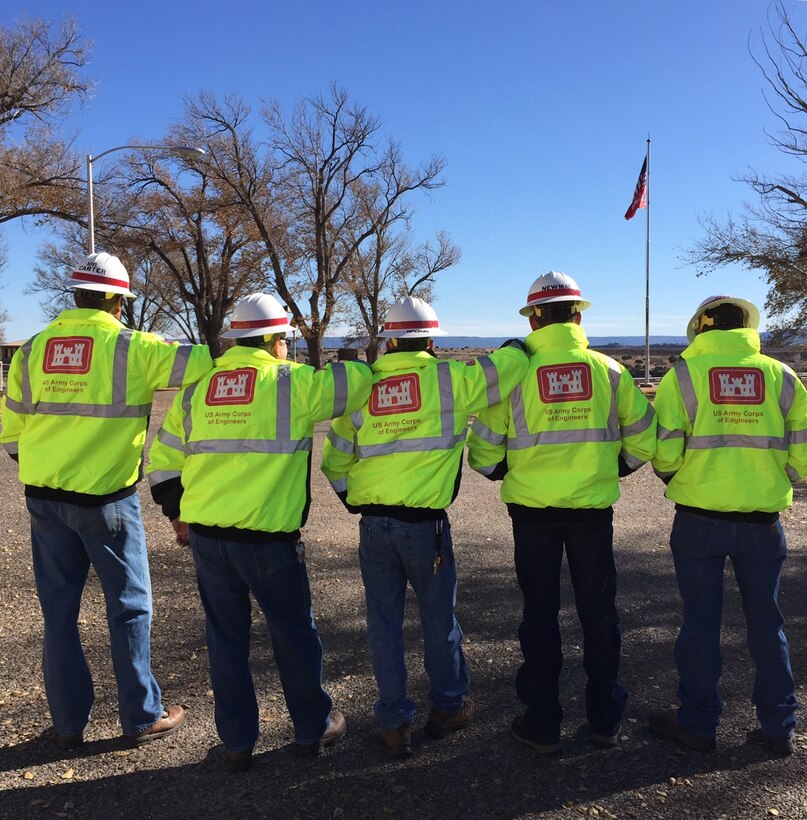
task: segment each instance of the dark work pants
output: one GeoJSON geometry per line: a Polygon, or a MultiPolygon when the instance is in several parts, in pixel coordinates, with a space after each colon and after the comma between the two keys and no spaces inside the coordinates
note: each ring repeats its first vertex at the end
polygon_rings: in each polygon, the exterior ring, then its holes
{"type": "Polygon", "coordinates": [[[561,563],[565,548],[575,595],[576,606],[584,637],[584,668],[588,678],[586,689],[586,713],[593,730],[599,734],[612,735],[618,731],[629,695],[618,681],[621,637],[615,602],[616,576],[613,554],[612,510],[558,510],[555,518],[547,510],[511,509],[515,547],[515,568],[524,600],[523,619],[518,632],[524,661],[517,673],[517,696],[527,707],[524,719],[529,730],[545,743],[558,743],[563,715],[559,694],[559,678],[563,662],[559,624],[561,563]]]}

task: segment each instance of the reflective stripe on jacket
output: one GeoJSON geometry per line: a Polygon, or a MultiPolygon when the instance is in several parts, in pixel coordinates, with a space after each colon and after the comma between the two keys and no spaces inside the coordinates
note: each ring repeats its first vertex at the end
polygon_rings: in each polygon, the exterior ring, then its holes
{"type": "Polygon", "coordinates": [[[375,384],[369,400],[359,411],[333,422],[323,449],[322,468],[337,492],[347,491],[347,503],[351,506],[403,507],[441,510],[449,506],[455,493],[469,415],[501,401],[518,382],[527,364],[527,357],[520,349],[509,346],[467,363],[438,359],[428,352],[393,352],[383,355],[373,366],[375,384]]]}
{"type": "Polygon", "coordinates": [[[653,461],[655,471],[669,481],[665,495],[677,503],[702,509],[725,512],[779,512],[792,504],[792,482],[807,475],[807,390],[788,366],[760,353],[759,333],[751,328],[724,331],[709,331],[698,335],[682,355],[682,360],[661,380],[655,402],[659,421],[657,454],[653,461]]]}
{"type": "Polygon", "coordinates": [[[293,532],[303,524],[309,501],[309,473],[314,423],[356,410],[368,398],[373,376],[366,364],[355,362],[330,364],[318,372],[306,365],[280,361],[261,349],[235,346],[215,361],[215,369],[198,383],[187,388],[177,396],[150,450],[149,480],[152,486],[182,477],[181,519],[190,524],[268,532],[293,532]]]}
{"type": "Polygon", "coordinates": [[[589,350],[585,333],[576,323],[552,324],[531,333],[525,341],[532,355],[526,374],[507,402],[480,414],[469,436],[469,464],[478,472],[491,476],[506,458],[507,469],[500,492],[503,501],[529,507],[606,508],[619,498],[619,455],[634,470],[652,458],[655,450],[656,421],[652,408],[623,365],[602,354],[589,350]]]}
{"type": "Polygon", "coordinates": [[[9,452],[19,454],[19,479],[27,485],[92,495],[106,495],[134,484],[138,478],[153,394],[157,388],[178,387],[200,378],[213,365],[207,346],[170,344],[153,334],[129,330],[109,313],[88,308],[63,311],[48,327],[25,343],[12,359],[6,396],[3,400],[1,441],[9,452]]]}

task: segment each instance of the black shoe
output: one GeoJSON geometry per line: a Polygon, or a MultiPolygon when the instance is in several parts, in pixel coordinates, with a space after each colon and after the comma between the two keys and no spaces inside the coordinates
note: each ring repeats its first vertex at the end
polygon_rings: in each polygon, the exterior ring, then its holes
{"type": "Polygon", "coordinates": [[[84,743],[83,735],[82,733],[74,734],[60,734],[56,733],[56,743],[61,750],[74,750],[82,747],[84,743]]]}
{"type": "Polygon", "coordinates": [[[523,717],[516,717],[511,724],[511,735],[518,741],[534,749],[540,754],[548,756],[555,756],[561,754],[563,750],[562,746],[560,742],[546,742],[529,731],[524,724],[523,717]]]}
{"type": "Polygon", "coordinates": [[[649,719],[649,726],[651,731],[658,736],[667,739],[677,740],[692,749],[705,752],[715,750],[716,742],[714,737],[703,736],[690,733],[678,724],[676,710],[669,709],[652,712],[649,719]]]}
{"type": "Polygon", "coordinates": [[[223,767],[224,771],[233,773],[250,771],[252,764],[252,759],[253,749],[239,751],[232,751],[224,750],[223,759],[223,767]]]}
{"type": "Polygon", "coordinates": [[[575,740],[585,741],[589,741],[596,746],[603,749],[616,747],[618,745],[621,726],[617,728],[617,731],[612,735],[605,734],[596,732],[590,723],[585,723],[578,727],[574,734],[575,740]]]}
{"type": "Polygon", "coordinates": [[[760,727],[748,732],[746,739],[747,743],[763,747],[773,754],[781,756],[788,756],[793,754],[795,750],[792,737],[786,737],[782,738],[766,736],[760,727]]]}

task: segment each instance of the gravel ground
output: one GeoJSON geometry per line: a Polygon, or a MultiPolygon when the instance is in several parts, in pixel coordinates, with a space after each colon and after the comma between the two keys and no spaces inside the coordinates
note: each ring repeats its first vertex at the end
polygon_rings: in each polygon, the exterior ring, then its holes
{"type": "MultiPolygon", "coordinates": [[[[427,740],[421,728],[428,707],[416,608],[408,607],[406,627],[411,690],[420,705],[414,736],[415,758],[406,762],[387,762],[378,740],[372,710],[375,690],[364,634],[363,594],[356,557],[357,523],[341,506],[319,471],[314,472],[312,514],[304,533],[318,624],[324,646],[326,686],[349,722],[347,739],[311,762],[298,760],[290,749],[292,735],[263,622],[254,614],[253,661],[261,708],[261,735],[252,772],[227,775],[219,769],[202,618],[190,554],[174,544],[171,529],[141,487],[154,590],[153,664],[167,703],[182,703],[188,711],[188,724],[178,735],[133,751],[121,747],[102,595],[93,575],[85,591],[80,623],[98,695],[84,750],[77,753],[58,753],[52,738],[39,665],[42,626],[31,573],[27,515],[14,463],[0,458],[2,613],[0,624],[0,817],[71,817],[472,818],[764,818],[807,818],[807,737],[797,734],[797,753],[787,760],[772,760],[744,742],[746,731],[756,725],[749,699],[753,677],[738,594],[729,577],[725,604],[723,697],[726,705],[715,754],[694,753],[651,737],[646,727],[649,710],[673,704],[676,680],[671,650],[679,621],[679,604],[667,542],[673,512],[649,467],[625,480],[615,519],[623,636],[623,681],[632,694],[623,736],[617,749],[600,751],[570,739],[563,757],[548,761],[509,738],[509,723],[521,711],[513,690],[520,655],[516,636],[521,600],[513,572],[510,524],[494,485],[466,469],[462,489],[451,513],[459,576],[458,616],[464,631],[478,718],[468,730],[441,741],[427,740]]],[[[791,549],[780,593],[801,700],[806,702],[807,490],[799,489],[794,509],[784,515],[791,549]]],[[[566,660],[562,682],[567,736],[584,720],[581,637],[568,578],[564,577],[563,625],[566,660]]],[[[155,405],[154,431],[173,395],[161,393],[155,405]]],[[[325,427],[320,426],[314,443],[316,465],[325,427]]]]}

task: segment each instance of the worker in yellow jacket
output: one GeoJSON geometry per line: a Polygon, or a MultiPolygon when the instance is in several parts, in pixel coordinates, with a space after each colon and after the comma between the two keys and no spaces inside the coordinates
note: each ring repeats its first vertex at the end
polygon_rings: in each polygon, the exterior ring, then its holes
{"type": "Polygon", "coordinates": [[[215,360],[214,370],[177,396],[150,450],[149,478],[153,496],[176,529],[180,541],[191,542],[205,618],[217,729],[225,748],[224,767],[232,772],[248,769],[259,732],[258,707],[249,664],[250,626],[250,591],[263,611],[271,634],[274,654],[295,733],[297,755],[312,756],[345,735],[345,720],[322,687],[322,646],[315,626],[301,532],[310,506],[310,464],[314,423],[355,411],[368,397],[373,375],[363,362],[334,363],[317,372],[311,366],[287,362],[286,333],[292,330],[282,305],[271,295],[253,294],[235,305],[227,337],[235,339],[235,345],[215,360]]]}
{"type": "Polygon", "coordinates": [[[335,420],[324,445],[322,469],[350,511],[361,513],[359,559],[366,594],[368,637],[379,694],[375,709],[388,755],[399,759],[411,756],[411,726],[416,704],[407,696],[402,627],[407,581],[417,597],[424,638],[425,668],[430,680],[431,709],[426,722],[426,732],[438,738],[467,725],[474,716],[474,704],[468,697],[469,675],[461,647],[462,632],[454,614],[457,587],[454,555],[446,510],[458,493],[463,449],[469,415],[504,399],[518,382],[528,362],[521,342],[516,340],[490,355],[464,363],[435,358],[430,337],[443,335],[433,308],[421,299],[409,296],[401,299],[389,309],[381,336],[387,339],[386,353],[373,365],[374,385],[369,399],[360,410],[335,420]]]}
{"type": "Polygon", "coordinates": [[[24,343],[12,360],[6,396],[3,400],[1,441],[8,453],[18,461],[31,522],[34,575],[44,619],[43,667],[47,697],[59,746],[65,750],[81,746],[94,698],[92,681],[82,648],[77,623],[82,593],[91,564],[104,590],[123,734],[133,743],[143,743],[170,734],[182,725],[185,716],[181,706],[164,707],[150,661],[151,589],[145,539],[136,485],[142,474],[141,458],[155,389],[177,387],[199,379],[213,365],[207,347],[169,344],[156,335],[129,330],[121,322],[122,298],[131,298],[128,273],[118,258],[106,253],[94,253],[76,268],[70,281],[77,309],[62,311],[47,328],[24,343]]]}
{"type": "Polygon", "coordinates": [[[565,547],[584,639],[584,666],[588,679],[586,690],[587,723],[578,733],[603,747],[616,745],[628,694],[618,680],[621,640],[615,600],[616,576],[613,554],[612,504],[619,498],[619,477],[637,469],[655,453],[655,420],[653,410],[626,369],[605,355],[589,350],[587,337],[580,326],[581,312],[590,306],[574,280],[564,273],[550,272],[534,281],[520,315],[528,317],[532,331],[525,340],[531,356],[526,374],[507,401],[480,414],[469,436],[469,464],[491,480],[503,479],[501,494],[512,520],[517,578],[524,597],[523,619],[518,631],[524,660],[517,674],[517,695],[527,710],[511,724],[513,737],[548,756],[561,752],[560,727],[563,716],[558,687],[563,658],[558,618],[560,603],[560,568],[565,547]]]}
{"type": "Polygon", "coordinates": [[[747,737],[774,754],[791,755],[797,703],[782,615],[777,604],[780,575],[787,551],[779,513],[792,504],[792,482],[807,476],[807,391],[791,368],[760,353],[759,310],[747,300],[725,295],[709,297],[698,308],[686,328],[690,343],[679,362],[661,379],[655,403],[658,419],[658,450],[652,466],[667,485],[666,496],[676,503],[670,544],[683,606],[683,624],[675,646],[680,708],[652,713],[649,726],[657,734],[702,751],[713,750],[722,706],[717,687],[721,671],[720,640],[724,563],[731,558],[747,621],[748,647],[757,668],[752,699],[760,726],[747,737]]]}

